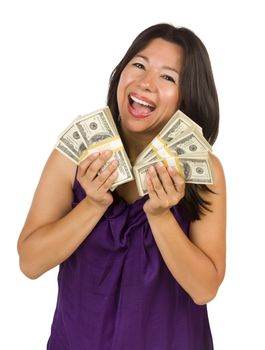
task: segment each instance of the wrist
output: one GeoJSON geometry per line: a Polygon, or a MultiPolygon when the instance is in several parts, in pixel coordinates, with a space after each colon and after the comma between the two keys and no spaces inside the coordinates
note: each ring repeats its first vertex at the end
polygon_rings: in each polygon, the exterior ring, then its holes
{"type": "Polygon", "coordinates": [[[148,211],[146,212],[145,210],[145,215],[146,213],[147,218],[154,219],[161,219],[165,220],[171,216],[172,214],[169,207],[168,209],[167,207],[167,209],[156,211],[148,212],[148,211]]]}
{"type": "Polygon", "coordinates": [[[90,209],[91,209],[102,212],[103,215],[105,211],[106,211],[111,203],[98,203],[92,200],[88,197],[85,197],[83,201],[85,202],[87,207],[90,209]]]}

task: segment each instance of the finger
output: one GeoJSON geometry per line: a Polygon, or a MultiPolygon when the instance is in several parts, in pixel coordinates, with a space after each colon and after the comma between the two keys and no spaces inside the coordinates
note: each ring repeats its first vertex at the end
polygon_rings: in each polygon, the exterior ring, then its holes
{"type": "Polygon", "coordinates": [[[148,170],[149,176],[150,174],[150,179],[152,183],[154,189],[160,199],[162,199],[166,194],[162,184],[161,183],[161,182],[154,167],[152,165],[148,170]]]}
{"type": "Polygon", "coordinates": [[[156,169],[158,173],[160,179],[162,183],[164,189],[166,193],[170,195],[173,192],[171,191],[175,191],[175,187],[171,177],[167,169],[164,165],[163,162],[158,162],[156,165],[156,169]]]}
{"type": "Polygon", "coordinates": [[[146,182],[146,185],[148,193],[150,197],[150,198],[156,196],[157,196],[155,191],[151,180],[150,177],[149,173],[147,173],[145,178],[146,182]]]}
{"type": "Polygon", "coordinates": [[[85,174],[88,168],[92,163],[99,155],[99,152],[96,152],[92,154],[79,163],[78,168],[78,173],[80,177],[83,177],[85,174]]]}
{"type": "Polygon", "coordinates": [[[98,190],[107,180],[116,170],[117,172],[118,162],[117,160],[112,160],[105,169],[99,173],[93,182],[93,183],[98,190]]]}
{"type": "Polygon", "coordinates": [[[98,190],[98,194],[101,195],[102,195],[108,191],[109,191],[112,185],[117,178],[118,176],[118,172],[116,169],[106,180],[100,187],[98,190]]]}
{"type": "Polygon", "coordinates": [[[106,163],[111,157],[112,155],[112,151],[108,150],[103,152],[95,159],[95,161],[91,163],[91,164],[88,168],[86,174],[85,174],[88,181],[93,181],[98,174],[99,171],[106,163]]]}
{"type": "Polygon", "coordinates": [[[185,180],[179,173],[175,167],[173,167],[169,166],[168,169],[169,175],[170,175],[173,182],[175,188],[178,192],[182,192],[184,190],[185,186],[185,180]]]}

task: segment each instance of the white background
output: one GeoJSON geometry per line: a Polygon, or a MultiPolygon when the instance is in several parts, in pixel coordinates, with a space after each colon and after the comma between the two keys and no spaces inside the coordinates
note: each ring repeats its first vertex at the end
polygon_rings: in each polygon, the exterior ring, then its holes
{"type": "Polygon", "coordinates": [[[264,331],[265,297],[264,276],[264,229],[263,225],[264,191],[263,137],[265,64],[264,45],[264,13],[261,7],[263,1],[179,1],[175,0],[143,1],[66,1],[8,0],[0,2],[0,62],[0,100],[2,163],[1,168],[1,221],[0,250],[1,285],[0,292],[1,343],[7,349],[38,350],[45,349],[50,330],[57,294],[57,267],[34,281],[27,279],[19,270],[16,243],[42,169],[59,133],[78,115],[88,113],[105,105],[109,77],[112,70],[122,57],[136,35],[150,25],[160,22],[169,22],[177,26],[185,26],[193,30],[205,43],[211,59],[220,101],[221,120],[219,137],[213,150],[221,160],[226,171],[228,194],[228,216],[227,237],[228,249],[226,278],[217,296],[209,305],[209,314],[216,350],[244,349],[265,349],[264,331]]]}

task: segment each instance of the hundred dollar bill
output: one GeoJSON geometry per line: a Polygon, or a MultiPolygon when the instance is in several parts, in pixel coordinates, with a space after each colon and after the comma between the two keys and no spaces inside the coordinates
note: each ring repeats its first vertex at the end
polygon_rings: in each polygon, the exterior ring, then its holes
{"type": "MultiPolygon", "coordinates": [[[[202,184],[213,184],[213,174],[210,162],[210,160],[206,158],[202,158],[202,155],[196,157],[192,155],[191,156],[187,155],[179,157],[173,157],[173,158],[177,158],[176,161],[178,168],[180,165],[182,175],[185,179],[185,183],[202,184]]],[[[146,177],[147,172],[150,166],[154,166],[159,160],[155,160],[145,164],[140,164],[133,167],[133,170],[136,181],[137,188],[140,196],[143,196],[149,192],[147,192],[146,177]]],[[[162,160],[167,167],[169,163],[172,166],[172,156],[171,158],[165,159],[162,160]]]]}
{"type": "Polygon", "coordinates": [[[118,135],[119,133],[119,132],[116,125],[114,121],[114,119],[111,112],[109,107],[107,106],[108,107],[104,108],[104,110],[108,119],[110,122],[113,128],[116,132],[118,135]]]}
{"type": "Polygon", "coordinates": [[[57,150],[63,154],[68,158],[74,162],[74,163],[78,164],[79,160],[79,157],[78,157],[70,151],[70,150],[65,144],[60,141],[58,141],[55,147],[57,150]]]}
{"type": "Polygon", "coordinates": [[[72,124],[67,127],[58,137],[59,141],[59,142],[56,146],[56,147],[59,151],[63,151],[66,149],[61,147],[63,145],[68,148],[70,152],[76,156],[78,159],[86,149],[87,147],[83,138],[78,129],[76,125],[72,123],[72,124]]]}
{"type": "Polygon", "coordinates": [[[102,113],[103,116],[107,118],[107,120],[110,124],[115,134],[119,134],[117,127],[115,123],[112,115],[110,110],[108,106],[107,106],[102,109],[96,111],[92,113],[85,115],[78,115],[71,124],[76,123],[77,123],[77,121],[83,120],[86,116],[90,115],[94,115],[100,113],[102,113]]]}
{"type": "Polygon", "coordinates": [[[170,142],[170,141],[190,127],[194,127],[198,132],[202,134],[202,128],[184,113],[180,110],[177,110],[175,113],[166,124],[160,132],[159,134],[162,135],[166,142],[170,142]]]}
{"type": "Polygon", "coordinates": [[[75,124],[82,137],[84,140],[87,147],[91,145],[107,139],[112,138],[117,134],[116,130],[113,125],[115,123],[110,122],[110,118],[109,114],[106,114],[106,108],[83,116],[83,118],[76,120],[75,124]]]}
{"type": "Polygon", "coordinates": [[[78,164],[78,160],[90,144],[98,141],[101,139],[109,137],[113,137],[115,133],[112,129],[109,131],[110,127],[108,122],[109,114],[107,117],[106,112],[108,107],[94,112],[90,114],[84,116],[80,115],[76,117],[72,123],[59,135],[57,145],[54,147],[78,164]],[[105,126],[106,124],[106,128],[101,126],[105,126]],[[90,123],[87,122],[90,120],[90,123]],[[97,127],[100,125],[101,127],[97,127]]]}
{"type": "Polygon", "coordinates": [[[210,144],[208,142],[196,128],[190,128],[185,131],[177,138],[170,141],[167,145],[168,148],[178,155],[184,154],[187,153],[193,153],[212,152],[212,148],[210,144]]]}
{"type": "Polygon", "coordinates": [[[211,145],[207,141],[197,130],[197,129],[191,128],[187,129],[175,139],[174,139],[163,147],[158,149],[153,149],[153,153],[149,157],[145,159],[144,163],[154,160],[162,158],[166,158],[172,156],[178,156],[183,155],[188,153],[196,155],[196,153],[201,153],[199,154],[205,153],[207,159],[208,156],[207,153],[212,151],[211,145]]]}
{"type": "Polygon", "coordinates": [[[190,128],[196,129],[197,133],[202,134],[202,128],[180,110],[177,110],[176,112],[170,119],[156,137],[152,141],[138,156],[136,160],[135,164],[138,164],[144,162],[154,153],[154,149],[156,150],[163,147],[175,139],[186,130],[190,128]]]}
{"type": "Polygon", "coordinates": [[[115,159],[118,161],[118,176],[112,186],[111,190],[112,190],[121,184],[133,180],[132,167],[124,148],[110,111],[108,107],[107,107],[86,115],[75,118],[71,125],[60,135],[55,148],[78,165],[83,160],[92,153],[97,152],[102,152],[107,149],[113,151],[112,157],[100,171],[103,171],[110,162],[115,159]]]}

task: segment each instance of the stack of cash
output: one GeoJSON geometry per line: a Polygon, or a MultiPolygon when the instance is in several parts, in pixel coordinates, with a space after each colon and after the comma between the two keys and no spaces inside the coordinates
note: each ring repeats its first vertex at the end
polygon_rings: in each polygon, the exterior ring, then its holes
{"type": "Polygon", "coordinates": [[[132,167],[126,153],[111,113],[108,107],[102,109],[89,114],[77,117],[59,136],[55,148],[75,163],[78,164],[88,156],[95,152],[101,152],[105,150],[112,150],[113,154],[101,171],[103,171],[110,162],[115,159],[118,161],[118,174],[117,178],[113,184],[111,190],[113,190],[118,186],[134,179],[132,172],[132,167]]]}
{"type": "Polygon", "coordinates": [[[138,191],[141,196],[147,194],[147,190],[145,177],[149,167],[154,165],[161,160],[167,166],[175,166],[181,175],[185,178],[185,182],[196,184],[213,184],[213,174],[208,153],[212,151],[211,146],[203,136],[201,127],[193,121],[182,112],[178,110],[159,133],[145,149],[140,153],[135,162],[133,169],[138,191]]]}
{"type": "Polygon", "coordinates": [[[158,161],[163,161],[166,166],[175,166],[183,177],[187,183],[202,184],[213,184],[213,176],[208,152],[212,151],[211,146],[203,136],[201,127],[179,110],[175,113],[159,133],[145,149],[138,156],[133,167],[130,163],[109,108],[106,107],[102,109],[89,114],[77,117],[59,136],[55,148],[77,164],[94,152],[101,152],[108,149],[113,151],[112,157],[100,171],[103,171],[108,164],[115,158],[118,162],[118,176],[111,188],[112,192],[118,186],[135,179],[138,191],[140,196],[147,194],[146,180],[145,178],[149,167],[155,165],[158,161]]]}

